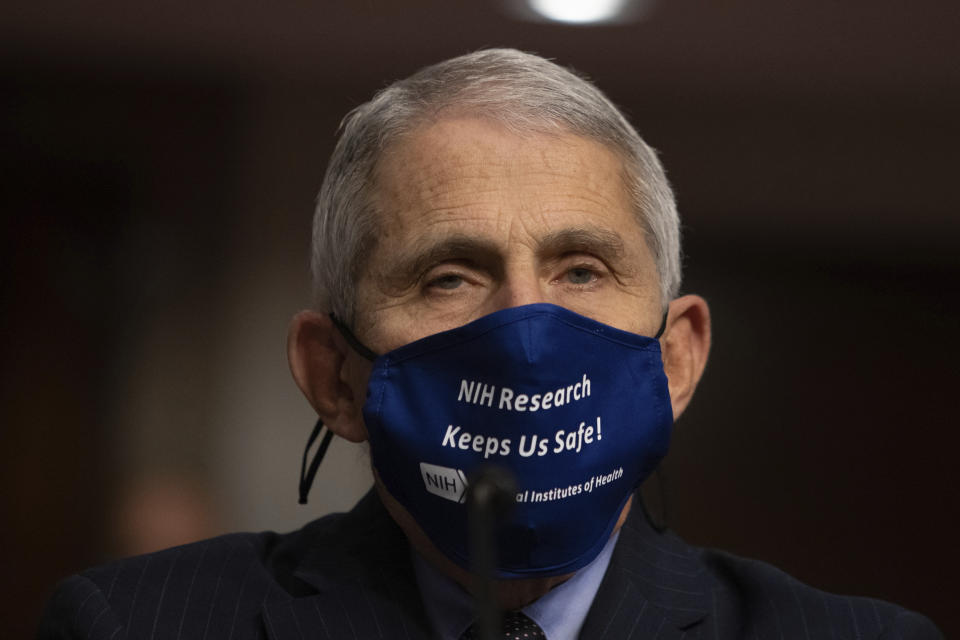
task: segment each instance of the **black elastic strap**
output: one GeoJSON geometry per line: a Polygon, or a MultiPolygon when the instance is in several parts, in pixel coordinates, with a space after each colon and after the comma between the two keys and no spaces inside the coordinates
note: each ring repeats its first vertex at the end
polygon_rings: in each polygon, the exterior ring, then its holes
{"type": "Polygon", "coordinates": [[[331,312],[329,315],[334,325],[336,326],[347,342],[356,352],[368,360],[373,361],[379,356],[356,338],[356,337],[346,324],[341,321],[331,312]]]}
{"type": "Polygon", "coordinates": [[[659,329],[653,339],[659,339],[663,334],[666,328],[667,324],[669,310],[664,312],[662,322],[659,329]]]}
{"type": "Polygon", "coordinates": [[[307,504],[307,497],[320,464],[329,446],[333,436],[333,432],[328,429],[321,442],[315,455],[307,469],[307,460],[309,451],[324,426],[322,420],[318,420],[309,438],[303,454],[300,474],[299,489],[299,504],[307,504]]]}
{"type": "MultiPolygon", "coordinates": [[[[328,428],[318,447],[317,451],[308,467],[307,462],[310,449],[324,427],[322,420],[318,420],[308,439],[302,458],[299,485],[299,504],[307,504],[307,497],[319,467],[326,453],[334,434],[328,428]]],[[[377,355],[357,339],[349,328],[331,312],[329,317],[351,347],[362,356],[372,361],[376,359],[377,355]]]]}

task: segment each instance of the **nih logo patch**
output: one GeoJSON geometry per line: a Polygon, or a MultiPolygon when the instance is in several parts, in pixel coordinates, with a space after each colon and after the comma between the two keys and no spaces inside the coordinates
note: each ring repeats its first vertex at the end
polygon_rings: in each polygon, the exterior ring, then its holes
{"type": "Polygon", "coordinates": [[[460,470],[421,462],[420,468],[426,491],[430,493],[458,503],[463,502],[465,498],[467,483],[464,473],[460,470]]]}

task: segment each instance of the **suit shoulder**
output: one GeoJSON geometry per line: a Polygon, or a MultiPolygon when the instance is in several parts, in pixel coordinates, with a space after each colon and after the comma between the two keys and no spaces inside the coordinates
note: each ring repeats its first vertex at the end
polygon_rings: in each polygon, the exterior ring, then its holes
{"type": "Polygon", "coordinates": [[[783,637],[817,637],[936,640],[943,637],[929,619],[892,603],[877,599],[833,594],[811,587],[770,564],[715,550],[703,550],[702,558],[717,581],[715,592],[719,607],[742,628],[763,635],[777,634],[783,637]]]}
{"type": "Polygon", "coordinates": [[[892,623],[885,628],[880,640],[943,640],[944,636],[930,619],[918,613],[912,611],[901,609],[897,614],[892,623]]]}
{"type": "Polygon", "coordinates": [[[97,637],[108,637],[122,629],[115,637],[220,637],[225,619],[232,625],[234,637],[259,637],[247,634],[256,630],[260,608],[264,602],[290,597],[270,572],[269,559],[273,551],[286,537],[269,532],[257,534],[230,534],[135,557],[124,558],[86,570],[61,582],[47,606],[41,625],[41,638],[97,637]]]}
{"type": "Polygon", "coordinates": [[[222,587],[230,588],[232,575],[242,566],[245,572],[256,571],[277,539],[278,535],[270,532],[259,534],[244,533],[230,534],[162,550],[147,554],[119,559],[84,571],[80,575],[90,580],[102,590],[111,601],[125,593],[133,594],[143,590],[150,592],[156,585],[179,586],[180,578],[189,577],[188,585],[202,589],[210,583],[220,583],[222,587]]]}
{"type": "Polygon", "coordinates": [[[47,602],[41,619],[37,636],[38,640],[48,640],[74,638],[112,638],[123,628],[102,592],[94,582],[80,575],[74,575],[65,579],[58,584],[53,595],[47,602]]]}

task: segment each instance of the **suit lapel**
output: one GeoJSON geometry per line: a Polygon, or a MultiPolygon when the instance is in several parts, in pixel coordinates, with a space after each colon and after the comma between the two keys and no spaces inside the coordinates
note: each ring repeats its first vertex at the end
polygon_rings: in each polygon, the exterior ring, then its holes
{"type": "Polygon", "coordinates": [[[699,552],[671,533],[658,533],[650,524],[641,502],[637,500],[623,527],[608,569],[581,631],[582,638],[665,638],[676,637],[703,621],[712,606],[711,578],[700,560],[699,552]]]}
{"type": "Polygon", "coordinates": [[[314,594],[264,606],[264,621],[269,636],[275,640],[398,638],[420,639],[430,637],[429,625],[419,594],[405,537],[372,491],[331,530],[317,536],[294,575],[317,590],[314,594]]]}

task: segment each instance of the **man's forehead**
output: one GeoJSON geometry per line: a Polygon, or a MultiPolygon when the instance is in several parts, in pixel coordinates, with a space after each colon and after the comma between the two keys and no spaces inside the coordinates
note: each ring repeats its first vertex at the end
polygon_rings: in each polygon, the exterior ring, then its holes
{"type": "Polygon", "coordinates": [[[390,147],[378,164],[375,178],[378,204],[381,211],[403,206],[426,207],[458,206],[491,194],[490,189],[497,189],[502,197],[515,199],[536,194],[539,199],[552,200],[554,206],[576,206],[577,201],[591,200],[604,207],[631,208],[630,198],[625,186],[623,161],[618,154],[598,142],[570,133],[563,132],[518,134],[494,122],[472,118],[443,119],[418,128],[390,147]]]}
{"type": "Polygon", "coordinates": [[[626,271],[649,268],[645,235],[624,185],[621,157],[597,142],[571,134],[533,134],[521,136],[484,121],[440,121],[407,137],[386,155],[378,172],[376,206],[379,219],[371,269],[390,278],[402,278],[443,260],[469,260],[491,264],[519,257],[515,250],[519,245],[543,258],[578,251],[621,263],[626,271]]]}

